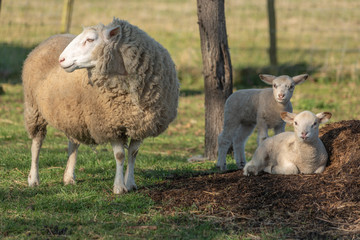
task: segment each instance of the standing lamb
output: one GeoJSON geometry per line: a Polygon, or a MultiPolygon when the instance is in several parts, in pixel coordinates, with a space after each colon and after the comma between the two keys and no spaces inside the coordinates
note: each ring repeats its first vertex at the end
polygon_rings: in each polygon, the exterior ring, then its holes
{"type": "Polygon", "coordinates": [[[177,115],[179,84],[174,64],[167,50],[143,31],[125,21],[114,18],[113,22],[106,26],[102,24],[84,29],[82,33],[76,37],[72,35],[56,35],[46,40],[33,50],[25,61],[22,74],[25,100],[25,124],[29,135],[32,139],[32,160],[30,173],[28,177],[29,186],[35,186],[39,184],[38,164],[41,145],[46,134],[46,128],[48,124],[64,132],[69,140],[68,152],[69,156],[63,180],[65,184],[75,184],[74,168],[76,163],[77,151],[80,143],[89,144],[96,144],[111,143],[116,161],[116,172],[113,191],[116,194],[124,193],[136,188],[134,177],[134,164],[138,149],[143,139],[157,136],[164,131],[177,115]],[[126,173],[124,178],[123,169],[125,158],[125,147],[128,148],[128,164],[126,173]],[[127,147],[128,138],[131,144],[127,147]]]}
{"type": "Polygon", "coordinates": [[[244,169],[244,175],[256,175],[263,170],[266,172],[273,174],[295,174],[302,173],[306,174],[315,173],[320,173],[324,171],[327,162],[328,156],[327,152],[322,142],[318,137],[319,131],[319,124],[328,122],[332,115],[328,112],[323,112],[316,115],[309,111],[304,111],[298,114],[285,112],[281,113],[281,118],[288,123],[294,124],[294,132],[285,132],[269,138],[262,142],[255,152],[251,161],[247,163],[244,169]]]}
{"type": "Polygon", "coordinates": [[[251,134],[256,126],[258,127],[258,133],[257,142],[259,144],[268,137],[268,129],[273,128],[276,135],[285,131],[285,123],[280,117],[280,113],[284,111],[292,112],[292,105],[290,101],[294,91],[295,85],[300,84],[308,78],[308,74],[304,74],[292,77],[285,75],[278,77],[261,73],[259,76],[262,81],[272,86],[272,88],[260,89],[250,89],[240,90],[232,94],[225,102],[223,131],[219,134],[218,141],[218,158],[217,165],[222,171],[226,169],[226,156],[229,148],[232,144],[234,151],[234,155],[238,169],[242,169],[246,163],[245,154],[245,146],[247,139],[251,134]]]}

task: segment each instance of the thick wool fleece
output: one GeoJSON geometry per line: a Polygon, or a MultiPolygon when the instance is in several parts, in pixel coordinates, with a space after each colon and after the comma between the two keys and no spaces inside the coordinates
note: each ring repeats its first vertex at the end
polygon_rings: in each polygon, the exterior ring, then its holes
{"type": "MultiPolygon", "coordinates": [[[[125,21],[115,20],[109,25],[121,27],[121,33],[116,40],[108,44],[104,44],[97,49],[96,53],[100,59],[95,67],[89,70],[83,69],[68,73],[61,68],[58,62],[59,55],[75,36],[71,35],[57,35],[46,40],[31,52],[24,64],[23,73],[23,82],[25,101],[25,124],[31,139],[40,134],[46,134],[46,125],[49,124],[62,131],[73,141],[88,144],[100,144],[114,140],[131,138],[141,140],[150,136],[154,137],[163,132],[174,119],[177,113],[179,86],[174,64],[167,50],[141,30],[125,21]]],[[[105,27],[101,24],[92,28],[100,31],[105,27]]]]}

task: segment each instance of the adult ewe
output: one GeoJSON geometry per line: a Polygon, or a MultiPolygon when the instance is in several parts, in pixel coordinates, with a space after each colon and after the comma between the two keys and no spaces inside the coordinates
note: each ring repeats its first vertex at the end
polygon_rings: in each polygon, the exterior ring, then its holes
{"type": "Polygon", "coordinates": [[[46,134],[46,128],[48,124],[64,132],[69,140],[69,156],[63,180],[65,184],[75,184],[74,170],[76,161],[77,151],[80,143],[93,144],[111,143],[116,161],[116,173],[113,190],[115,194],[121,194],[136,188],[134,177],[134,164],[138,149],[143,139],[157,136],[164,131],[175,118],[177,113],[179,86],[174,64],[167,50],[143,31],[125,21],[114,18],[113,22],[106,26],[102,24],[84,29],[82,33],[76,37],[72,35],[57,35],[46,40],[33,50],[25,61],[22,74],[25,100],[25,124],[29,135],[32,139],[32,160],[30,173],[28,179],[29,186],[35,186],[39,184],[38,164],[41,145],[46,134]],[[128,164],[124,180],[123,167],[125,159],[125,148],[128,148],[128,164]],[[127,147],[128,138],[131,144],[127,147]]]}
{"type": "Polygon", "coordinates": [[[218,135],[218,158],[217,165],[222,170],[226,170],[226,156],[229,148],[232,144],[234,151],[234,155],[238,169],[242,169],[246,163],[245,154],[245,146],[247,139],[251,134],[256,126],[258,127],[258,145],[268,137],[268,128],[274,128],[275,135],[285,131],[285,123],[280,117],[280,112],[285,111],[292,112],[292,105],[290,101],[296,85],[301,83],[308,78],[308,74],[304,74],[292,77],[285,75],[276,77],[272,75],[260,74],[259,76],[262,81],[272,86],[272,88],[258,89],[246,89],[237,91],[230,96],[225,103],[223,131],[218,135]]]}
{"type": "Polygon", "coordinates": [[[266,172],[274,174],[293,174],[302,173],[306,174],[315,173],[320,173],[324,171],[328,159],[328,155],[323,143],[318,137],[320,124],[325,123],[331,118],[332,114],[328,112],[323,112],[316,115],[309,111],[304,111],[298,114],[285,112],[281,113],[281,117],[285,122],[290,123],[294,126],[294,132],[284,132],[269,138],[263,141],[256,150],[251,161],[246,164],[244,170],[244,175],[256,175],[263,170],[266,172]]]}

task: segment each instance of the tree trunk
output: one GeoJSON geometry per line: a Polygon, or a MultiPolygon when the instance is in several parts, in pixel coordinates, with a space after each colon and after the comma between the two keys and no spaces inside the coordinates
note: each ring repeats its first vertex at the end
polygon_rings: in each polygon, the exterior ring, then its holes
{"type": "Polygon", "coordinates": [[[269,21],[269,33],[270,43],[269,52],[270,62],[271,66],[277,66],[277,53],[276,34],[276,20],[275,9],[274,4],[275,0],[267,0],[268,19],[269,21]]]}
{"type": "Polygon", "coordinates": [[[232,93],[232,69],[227,38],[224,5],[224,0],[197,0],[197,5],[198,21],[200,34],[204,81],[205,89],[205,152],[204,157],[213,160],[217,158],[217,139],[219,134],[222,130],[223,124],[224,105],[226,100],[232,93]]]}

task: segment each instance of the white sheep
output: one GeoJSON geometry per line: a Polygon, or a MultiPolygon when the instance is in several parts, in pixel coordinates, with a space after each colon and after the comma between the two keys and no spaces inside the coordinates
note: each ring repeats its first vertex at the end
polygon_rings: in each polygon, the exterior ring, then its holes
{"type": "Polygon", "coordinates": [[[281,113],[281,118],[288,123],[292,124],[294,128],[294,132],[284,132],[264,140],[256,150],[251,161],[246,164],[244,170],[244,175],[256,175],[263,170],[266,172],[273,174],[295,174],[302,173],[306,174],[315,173],[320,173],[324,171],[327,162],[328,156],[327,152],[322,142],[318,137],[319,131],[319,124],[327,122],[332,116],[330,112],[323,112],[316,115],[309,111],[304,111],[298,114],[286,112],[281,113]]]}
{"type": "Polygon", "coordinates": [[[106,26],[102,24],[84,29],[82,33],[76,37],[68,34],[54,36],[45,41],[32,51],[25,61],[22,74],[25,100],[25,124],[29,135],[32,139],[32,160],[30,173],[28,177],[29,186],[35,186],[39,184],[38,162],[40,149],[46,134],[46,128],[48,124],[64,132],[69,139],[69,156],[63,180],[65,184],[75,184],[74,170],[76,161],[77,151],[80,143],[93,144],[111,143],[116,161],[116,173],[113,192],[117,194],[124,193],[136,188],[134,177],[134,164],[138,149],[143,139],[157,136],[164,131],[177,115],[179,84],[174,64],[167,50],[143,31],[125,21],[114,18],[113,22],[106,26]],[[128,148],[128,164],[126,173],[124,178],[123,169],[125,158],[125,147],[128,148]],[[131,144],[127,147],[128,138],[131,144]]]}
{"type": "Polygon", "coordinates": [[[272,88],[260,89],[247,89],[237,91],[230,96],[225,103],[223,131],[218,135],[218,158],[217,165],[222,170],[226,170],[226,156],[231,144],[233,147],[235,160],[238,168],[242,169],[246,163],[245,154],[245,146],[247,139],[251,134],[256,126],[258,127],[258,133],[257,142],[259,144],[268,137],[268,129],[273,128],[276,135],[285,131],[285,123],[280,117],[280,113],[284,111],[292,112],[292,105],[290,101],[294,91],[295,85],[300,84],[308,78],[308,74],[304,74],[292,77],[285,75],[276,77],[272,75],[260,74],[259,76],[262,81],[272,86],[272,88]]]}

